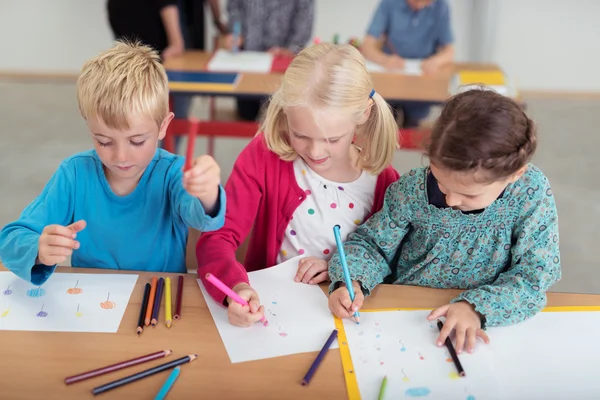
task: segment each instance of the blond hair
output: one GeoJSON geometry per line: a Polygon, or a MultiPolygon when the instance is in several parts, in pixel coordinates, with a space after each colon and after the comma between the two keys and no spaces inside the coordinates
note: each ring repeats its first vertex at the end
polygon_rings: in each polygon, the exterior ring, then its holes
{"type": "Polygon", "coordinates": [[[129,129],[129,123],[132,116],[140,115],[152,118],[159,127],[169,111],[168,98],[168,79],[164,68],[161,63],[159,55],[151,48],[137,43],[117,42],[114,47],[101,53],[85,63],[77,82],[77,95],[80,112],[84,119],[95,118],[101,119],[109,128],[122,130],[129,129]]]}
{"type": "MultiPolygon", "coordinates": [[[[360,120],[371,105],[369,100],[373,87],[370,75],[366,68],[364,59],[358,50],[350,45],[335,45],[324,43],[305,48],[296,56],[286,71],[281,86],[272,96],[261,126],[268,148],[284,160],[291,161],[298,156],[289,143],[287,121],[284,110],[291,107],[306,107],[313,110],[313,116],[321,111],[333,111],[345,113],[356,121],[360,120]]],[[[377,175],[390,164],[398,145],[398,127],[388,104],[379,94],[374,93],[372,97],[373,103],[368,120],[356,128],[356,144],[362,148],[363,169],[377,175]]]]}

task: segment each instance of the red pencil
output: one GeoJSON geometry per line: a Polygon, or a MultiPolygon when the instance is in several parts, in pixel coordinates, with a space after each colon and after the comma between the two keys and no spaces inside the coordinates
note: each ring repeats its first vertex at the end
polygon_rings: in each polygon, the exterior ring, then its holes
{"type": "Polygon", "coordinates": [[[193,164],[194,151],[195,143],[195,138],[198,128],[199,122],[194,119],[190,119],[189,122],[188,140],[186,157],[184,171],[187,171],[192,168],[193,164]]]}
{"type": "Polygon", "coordinates": [[[101,375],[143,363],[160,358],[169,356],[172,352],[171,350],[163,350],[143,356],[104,367],[76,375],[65,378],[65,383],[67,385],[101,375]]]}
{"type": "Polygon", "coordinates": [[[179,320],[181,317],[182,294],[183,290],[183,283],[184,279],[183,275],[180,275],[178,279],[178,291],[176,301],[176,306],[175,313],[173,317],[174,319],[179,320]]]}

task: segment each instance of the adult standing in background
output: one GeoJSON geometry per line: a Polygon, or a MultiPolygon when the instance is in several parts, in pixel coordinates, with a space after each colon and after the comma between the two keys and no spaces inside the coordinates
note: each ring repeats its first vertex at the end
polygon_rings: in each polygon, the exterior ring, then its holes
{"type": "MultiPolygon", "coordinates": [[[[268,51],[276,55],[283,55],[292,56],[301,50],[311,38],[314,24],[314,0],[228,0],[227,5],[229,32],[232,32],[234,23],[239,23],[241,27],[241,34],[238,38],[238,48],[249,51],[268,51]]],[[[240,118],[247,120],[256,120],[264,100],[253,100],[237,99],[237,107],[240,118]]],[[[232,34],[228,34],[225,38],[225,47],[230,50],[234,47],[234,38],[232,34]]]]}
{"type": "Polygon", "coordinates": [[[205,50],[205,38],[206,34],[205,19],[205,3],[209,3],[213,18],[212,19],[216,29],[222,35],[226,35],[228,31],[226,24],[222,22],[221,15],[220,4],[220,0],[179,0],[180,6],[181,23],[184,33],[184,38],[186,42],[186,48],[201,50],[205,50]]]}
{"type": "MultiPolygon", "coordinates": [[[[451,27],[449,6],[445,0],[381,0],[368,29],[367,34],[361,47],[361,51],[366,58],[389,69],[401,69],[404,65],[404,59],[422,59],[422,69],[424,73],[435,73],[448,64],[453,62],[454,56],[453,36],[451,27]]],[[[410,104],[399,102],[390,102],[397,111],[403,111],[403,127],[415,127],[429,115],[429,105],[410,104]]]]}

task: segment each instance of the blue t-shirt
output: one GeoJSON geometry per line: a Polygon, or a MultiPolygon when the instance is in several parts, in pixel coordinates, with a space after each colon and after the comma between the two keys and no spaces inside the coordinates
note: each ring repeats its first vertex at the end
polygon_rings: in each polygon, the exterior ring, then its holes
{"type": "Polygon", "coordinates": [[[387,36],[393,47],[391,48],[385,43],[382,50],[389,54],[397,52],[402,58],[421,59],[429,57],[436,53],[437,49],[453,42],[453,37],[450,25],[450,18],[449,7],[445,0],[436,0],[428,6],[418,11],[413,10],[405,0],[382,0],[373,17],[367,34],[379,38],[383,35],[387,36]]]}
{"type": "Polygon", "coordinates": [[[38,240],[45,226],[55,224],[66,226],[81,219],[87,222],[86,228],[78,233],[76,240],[80,242],[80,248],[73,251],[71,262],[73,266],[82,267],[164,272],[185,272],[185,253],[189,227],[204,231],[213,231],[221,228],[224,223],[226,201],[224,189],[220,186],[219,205],[214,217],[207,215],[199,199],[188,194],[182,184],[184,158],[158,149],[133,192],[124,196],[118,196],[111,190],[104,172],[102,163],[95,150],[79,153],[64,160],[39,196],[25,208],[18,220],[7,225],[0,232],[0,259],[4,265],[18,276],[37,285],[42,285],[54,270],[54,266],[34,265],[38,254],[38,240]]]}

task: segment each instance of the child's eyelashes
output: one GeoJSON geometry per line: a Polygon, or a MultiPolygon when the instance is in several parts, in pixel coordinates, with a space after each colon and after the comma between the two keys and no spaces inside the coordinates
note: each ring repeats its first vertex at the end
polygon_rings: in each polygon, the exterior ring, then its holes
{"type": "MultiPolygon", "coordinates": [[[[143,146],[145,142],[145,139],[144,141],[138,142],[130,141],[130,144],[134,146],[139,147],[143,146]]],[[[107,147],[112,145],[112,142],[109,142],[105,143],[97,140],[98,145],[102,147],[107,147]]]]}
{"type": "Polygon", "coordinates": [[[108,142],[110,143],[104,143],[100,141],[97,141],[98,145],[102,147],[106,147],[110,145],[112,143],[108,142]]]}
{"type": "Polygon", "coordinates": [[[143,145],[145,142],[146,141],[136,142],[131,141],[130,143],[135,146],[139,147],[143,145]]]}

